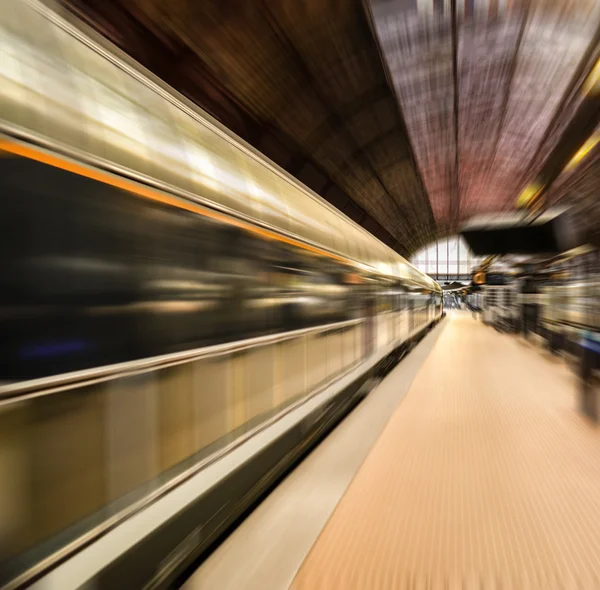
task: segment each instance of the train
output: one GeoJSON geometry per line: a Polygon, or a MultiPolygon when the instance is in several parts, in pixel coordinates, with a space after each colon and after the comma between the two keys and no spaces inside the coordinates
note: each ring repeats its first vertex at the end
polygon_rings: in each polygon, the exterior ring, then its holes
{"type": "Polygon", "coordinates": [[[442,291],[437,283],[124,54],[52,0],[5,0],[0,15],[0,240],[4,271],[0,276],[0,454],[11,459],[0,463],[0,586],[19,587],[63,572],[86,549],[85,582],[101,587],[165,587],[224,532],[349,411],[379,368],[415,342],[442,318],[442,291]],[[110,537],[149,509],[159,511],[150,524],[137,524],[137,538],[120,546],[126,536],[110,537]],[[174,491],[198,485],[185,502],[174,491]]]}

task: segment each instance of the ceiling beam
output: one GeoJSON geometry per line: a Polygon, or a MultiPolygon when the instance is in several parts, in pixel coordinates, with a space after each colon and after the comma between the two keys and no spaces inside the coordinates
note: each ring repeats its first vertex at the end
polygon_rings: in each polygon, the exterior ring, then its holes
{"type": "Polygon", "coordinates": [[[456,0],[451,0],[450,4],[451,14],[452,44],[453,100],[454,162],[451,194],[449,196],[449,214],[448,218],[453,229],[458,227],[460,212],[460,151],[459,128],[459,101],[460,97],[458,67],[458,30],[457,9],[456,0]]]}

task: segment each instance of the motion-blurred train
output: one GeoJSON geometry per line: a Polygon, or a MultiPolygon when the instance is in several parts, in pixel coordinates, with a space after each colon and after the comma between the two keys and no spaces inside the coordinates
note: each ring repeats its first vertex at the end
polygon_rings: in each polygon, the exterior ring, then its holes
{"type": "Polygon", "coordinates": [[[350,399],[386,358],[430,328],[443,315],[440,286],[350,220],[54,4],[32,0],[4,0],[0,14],[0,239],[4,272],[0,273],[0,453],[16,460],[0,463],[0,556],[0,583],[23,584],[52,571],[70,555],[126,520],[182,482],[208,476],[205,466],[239,450],[257,433],[272,439],[186,505],[170,509],[133,545],[119,548],[124,558],[86,570],[100,587],[159,587],[202,551],[347,410],[350,399]],[[185,540],[187,544],[166,566],[161,559],[185,540]],[[285,430],[270,434],[283,415],[290,421],[285,430]],[[198,526],[203,534],[188,541],[198,526]]]}

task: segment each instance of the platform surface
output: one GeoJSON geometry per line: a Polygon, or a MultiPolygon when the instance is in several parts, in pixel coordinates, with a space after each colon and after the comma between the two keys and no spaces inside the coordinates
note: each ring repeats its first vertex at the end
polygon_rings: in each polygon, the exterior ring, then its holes
{"type": "MultiPolygon", "coordinates": [[[[295,590],[422,589],[525,590],[600,589],[600,430],[578,413],[576,375],[561,361],[511,335],[501,334],[461,312],[451,312],[439,339],[336,508],[291,585],[295,590]]],[[[394,373],[386,380],[388,388],[394,378],[394,373]]]]}

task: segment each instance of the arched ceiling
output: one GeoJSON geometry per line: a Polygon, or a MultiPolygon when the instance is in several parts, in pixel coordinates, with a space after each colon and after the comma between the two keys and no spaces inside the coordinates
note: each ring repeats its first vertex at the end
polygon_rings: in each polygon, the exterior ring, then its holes
{"type": "MultiPolygon", "coordinates": [[[[461,222],[474,214],[512,209],[522,188],[534,178],[571,123],[580,101],[576,88],[598,56],[600,2],[592,0],[341,0],[62,0],[153,72],[177,88],[400,253],[409,255],[439,236],[454,233],[461,222]]],[[[550,198],[560,200],[582,186],[580,169],[572,179],[560,179],[550,198]]]]}
{"type": "Polygon", "coordinates": [[[587,63],[597,46],[596,38],[600,21],[600,4],[595,0],[560,1],[534,0],[523,2],[484,0],[433,2],[401,0],[371,0],[374,24],[408,128],[438,226],[452,227],[476,214],[512,209],[519,193],[534,176],[577,110],[577,100],[570,100],[573,87],[587,70],[587,63]]]}

